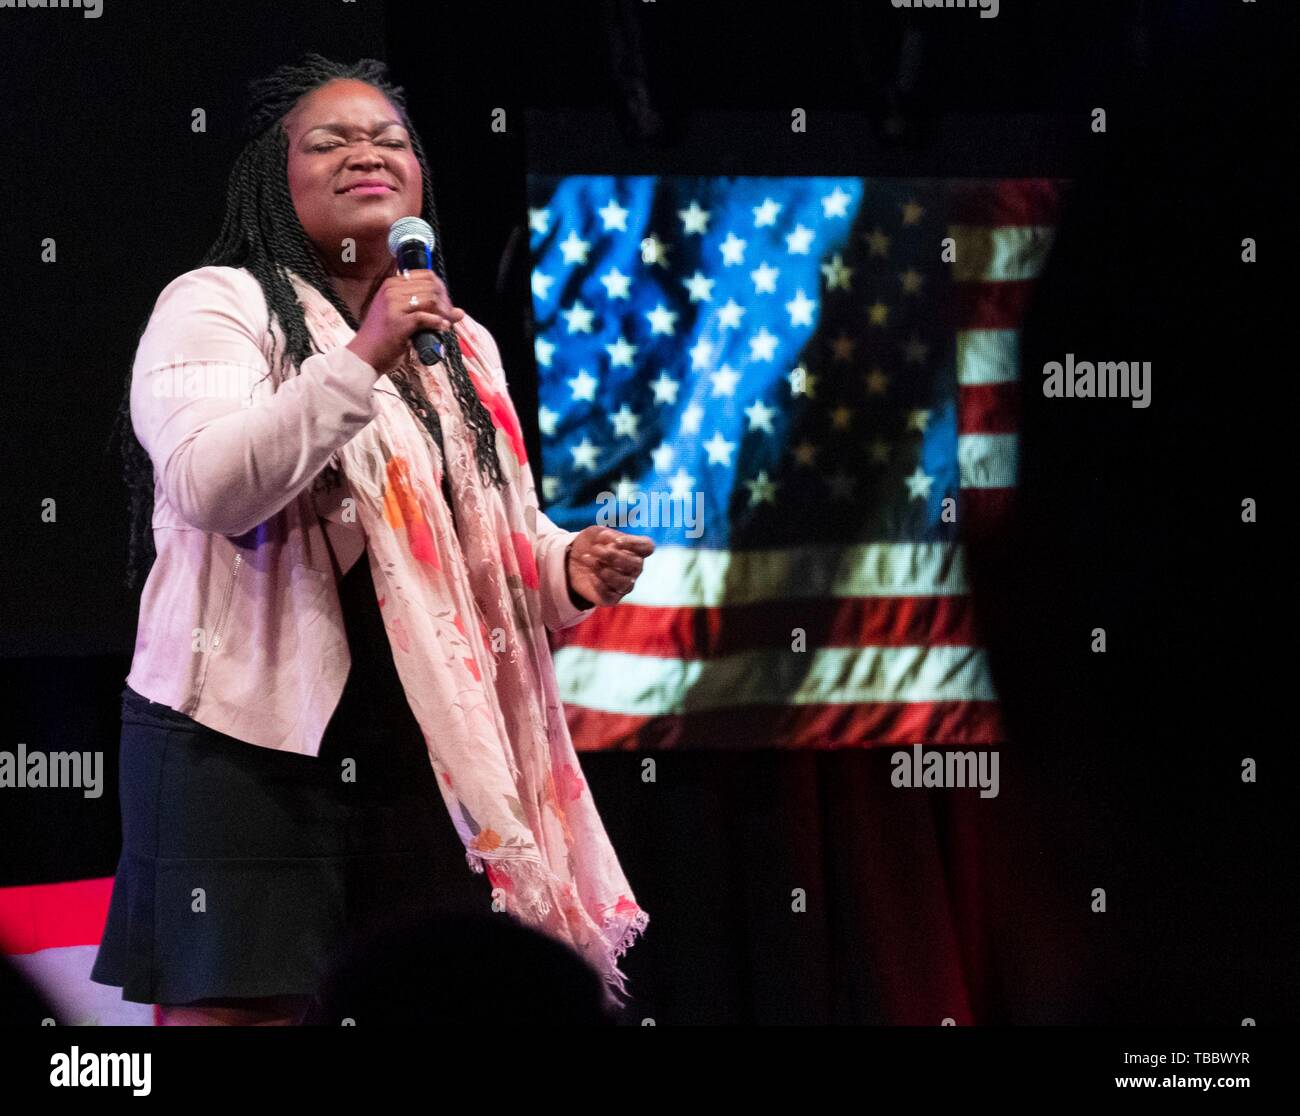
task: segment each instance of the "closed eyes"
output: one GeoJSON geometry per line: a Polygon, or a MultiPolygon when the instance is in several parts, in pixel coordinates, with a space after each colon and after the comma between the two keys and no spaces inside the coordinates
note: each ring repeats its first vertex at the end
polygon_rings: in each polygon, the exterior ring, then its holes
{"type": "MultiPolygon", "coordinates": [[[[311,150],[315,152],[322,152],[331,150],[343,144],[337,143],[324,143],[313,145],[311,150]]],[[[392,140],[388,141],[380,141],[380,145],[398,148],[405,148],[407,145],[405,141],[399,140],[392,140]]]]}

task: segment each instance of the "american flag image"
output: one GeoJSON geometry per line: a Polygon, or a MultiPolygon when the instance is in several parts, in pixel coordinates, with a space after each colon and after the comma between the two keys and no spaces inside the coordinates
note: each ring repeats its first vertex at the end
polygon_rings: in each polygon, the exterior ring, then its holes
{"type": "Polygon", "coordinates": [[[553,638],[555,663],[575,745],[583,750],[671,747],[851,747],[998,743],[1004,734],[986,652],[975,629],[963,541],[1002,522],[1016,483],[1020,331],[1032,286],[1045,261],[1068,183],[1063,180],[821,177],[551,176],[529,176],[529,222],[542,455],[539,485],[548,516],[573,531],[598,521],[654,539],[656,548],[631,594],[553,638]]]}

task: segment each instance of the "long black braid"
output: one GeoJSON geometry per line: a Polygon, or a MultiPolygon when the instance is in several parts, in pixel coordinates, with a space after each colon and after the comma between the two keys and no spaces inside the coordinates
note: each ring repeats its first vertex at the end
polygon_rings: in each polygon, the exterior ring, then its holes
{"type": "MultiPolygon", "coordinates": [[[[288,138],[281,121],[302,96],[335,79],[365,81],[386,96],[399,110],[422,171],[422,216],[436,233],[432,269],[446,284],[446,271],[430,169],[419,136],[409,120],[403,87],[390,84],[384,62],[365,58],[352,65],[340,64],[311,52],[296,63],[285,65],[249,84],[248,141],[237,158],[229,179],[223,224],[218,237],[199,265],[245,267],[260,283],[270,313],[267,329],[274,345],[271,317],[280,323],[286,349],[270,362],[272,383],[277,387],[316,351],[301,306],[287,274],[291,269],[321,293],[355,331],[360,325],[332,286],[317,250],[300,223],[289,192],[287,176],[288,138]]],[[[126,584],[132,589],[143,580],[156,555],[153,540],[154,470],[148,454],[135,435],[130,416],[130,370],[110,441],[120,438],[123,478],[129,492],[131,521],[126,584]]],[[[496,451],[495,428],[468,375],[454,329],[441,333],[450,382],[475,443],[477,462],[486,482],[501,487],[505,482],[496,451]]],[[[437,414],[415,377],[395,372],[391,377],[405,401],[440,446],[442,436],[437,414]]],[[[337,474],[328,469],[324,480],[337,482],[337,474]]]]}

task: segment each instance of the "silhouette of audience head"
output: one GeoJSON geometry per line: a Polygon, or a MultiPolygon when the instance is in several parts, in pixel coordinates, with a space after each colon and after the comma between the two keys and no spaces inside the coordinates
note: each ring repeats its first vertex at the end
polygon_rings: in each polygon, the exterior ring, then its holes
{"type": "Polygon", "coordinates": [[[331,972],[306,1023],[337,1026],[350,1019],[358,1025],[388,1024],[609,1025],[617,1021],[605,1007],[601,977],[573,949],[502,914],[447,912],[405,920],[354,938],[331,972]]]}

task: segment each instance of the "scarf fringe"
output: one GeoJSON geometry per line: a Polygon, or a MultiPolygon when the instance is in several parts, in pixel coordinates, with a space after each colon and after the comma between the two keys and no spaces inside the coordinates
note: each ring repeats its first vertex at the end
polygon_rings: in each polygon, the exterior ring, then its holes
{"type": "Polygon", "coordinates": [[[507,912],[524,924],[568,945],[596,969],[603,982],[605,1007],[614,1011],[623,1008],[629,995],[626,976],[616,963],[648,928],[649,914],[638,906],[624,912],[606,915],[598,928],[599,941],[589,940],[585,946],[574,939],[569,912],[580,913],[579,920],[595,928],[594,922],[576,899],[568,904],[559,904],[556,893],[556,879],[542,864],[517,858],[490,860],[468,849],[465,856],[471,870],[482,875],[489,866],[493,874],[506,880],[507,912]]]}

